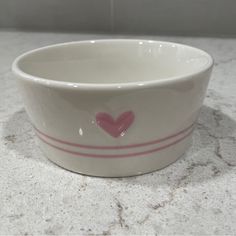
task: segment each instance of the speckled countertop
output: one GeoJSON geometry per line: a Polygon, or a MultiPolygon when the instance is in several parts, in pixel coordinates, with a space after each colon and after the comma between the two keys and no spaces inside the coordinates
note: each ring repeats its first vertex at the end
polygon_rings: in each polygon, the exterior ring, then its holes
{"type": "Polygon", "coordinates": [[[35,136],[24,109],[11,72],[10,67],[14,58],[25,51],[49,44],[70,41],[89,39],[123,37],[128,36],[119,36],[78,34],[6,32],[0,31],[0,38],[0,234],[28,235],[51,234],[61,235],[74,234],[90,235],[129,234],[183,234],[206,235],[236,235],[236,39],[218,38],[160,37],[135,37],[139,38],[158,39],[180,42],[199,47],[211,53],[215,59],[215,66],[205,102],[193,138],[193,145],[190,149],[179,161],[160,171],[136,177],[107,179],[87,177],[69,172],[56,166],[46,159],[36,145],[35,136]]]}

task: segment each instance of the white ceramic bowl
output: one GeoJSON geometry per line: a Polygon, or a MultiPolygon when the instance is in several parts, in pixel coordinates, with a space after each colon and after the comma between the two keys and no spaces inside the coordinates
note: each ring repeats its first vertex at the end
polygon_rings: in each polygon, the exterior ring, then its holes
{"type": "Polygon", "coordinates": [[[15,60],[12,67],[17,79],[24,101],[26,110],[34,127],[39,140],[40,147],[49,159],[60,166],[73,171],[90,175],[112,177],[137,175],[163,168],[173,162],[183,154],[190,145],[192,131],[204,99],[213,63],[212,58],[206,52],[189,46],[168,42],[141,40],[96,40],[94,41],[73,42],[50,46],[34,50],[19,57],[15,60]]]}

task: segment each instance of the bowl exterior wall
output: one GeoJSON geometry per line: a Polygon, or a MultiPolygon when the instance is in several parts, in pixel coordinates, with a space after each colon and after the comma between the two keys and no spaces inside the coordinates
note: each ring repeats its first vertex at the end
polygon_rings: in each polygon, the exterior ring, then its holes
{"type": "Polygon", "coordinates": [[[20,90],[22,94],[26,110],[38,136],[39,144],[46,156],[55,163],[67,169],[77,172],[90,175],[111,177],[130,176],[153,171],[164,167],[173,162],[184,153],[191,143],[191,135],[204,99],[211,72],[211,68],[193,77],[169,83],[157,84],[151,87],[144,87],[140,84],[137,88],[127,89],[119,88],[111,90],[100,90],[73,88],[53,87],[30,81],[16,75],[20,90]]]}

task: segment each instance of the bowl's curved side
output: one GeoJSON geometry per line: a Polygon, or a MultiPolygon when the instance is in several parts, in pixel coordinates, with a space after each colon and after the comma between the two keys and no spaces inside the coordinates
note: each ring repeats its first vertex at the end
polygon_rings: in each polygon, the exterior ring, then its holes
{"type": "Polygon", "coordinates": [[[179,156],[183,154],[189,145],[192,130],[203,102],[211,71],[210,67],[209,69],[186,80],[176,80],[171,83],[135,89],[105,90],[94,90],[66,89],[62,87],[49,87],[43,84],[33,82],[22,78],[18,78],[19,87],[23,96],[26,110],[36,130],[40,146],[49,159],[66,169],[85,174],[100,176],[129,176],[148,172],[165,167],[176,160],[179,156]]]}

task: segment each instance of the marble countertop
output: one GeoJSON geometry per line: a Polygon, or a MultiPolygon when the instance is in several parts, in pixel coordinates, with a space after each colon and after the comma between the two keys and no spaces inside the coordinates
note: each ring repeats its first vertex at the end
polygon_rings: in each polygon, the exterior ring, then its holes
{"type": "Polygon", "coordinates": [[[193,138],[193,145],[187,153],[175,163],[165,169],[138,177],[122,178],[96,178],[84,176],[67,171],[53,164],[47,160],[37,146],[34,133],[24,110],[21,98],[17,90],[14,78],[10,70],[11,64],[14,58],[25,51],[46,45],[62,42],[88,39],[109,38],[133,38],[135,36],[52,33],[12,32],[0,31],[0,204],[0,234],[37,235],[42,234],[53,235],[81,234],[86,235],[135,234],[159,234],[236,235],[236,39],[221,38],[138,36],[134,38],[167,40],[184,43],[201,48],[212,54],[215,60],[215,66],[203,108],[193,138]]]}

